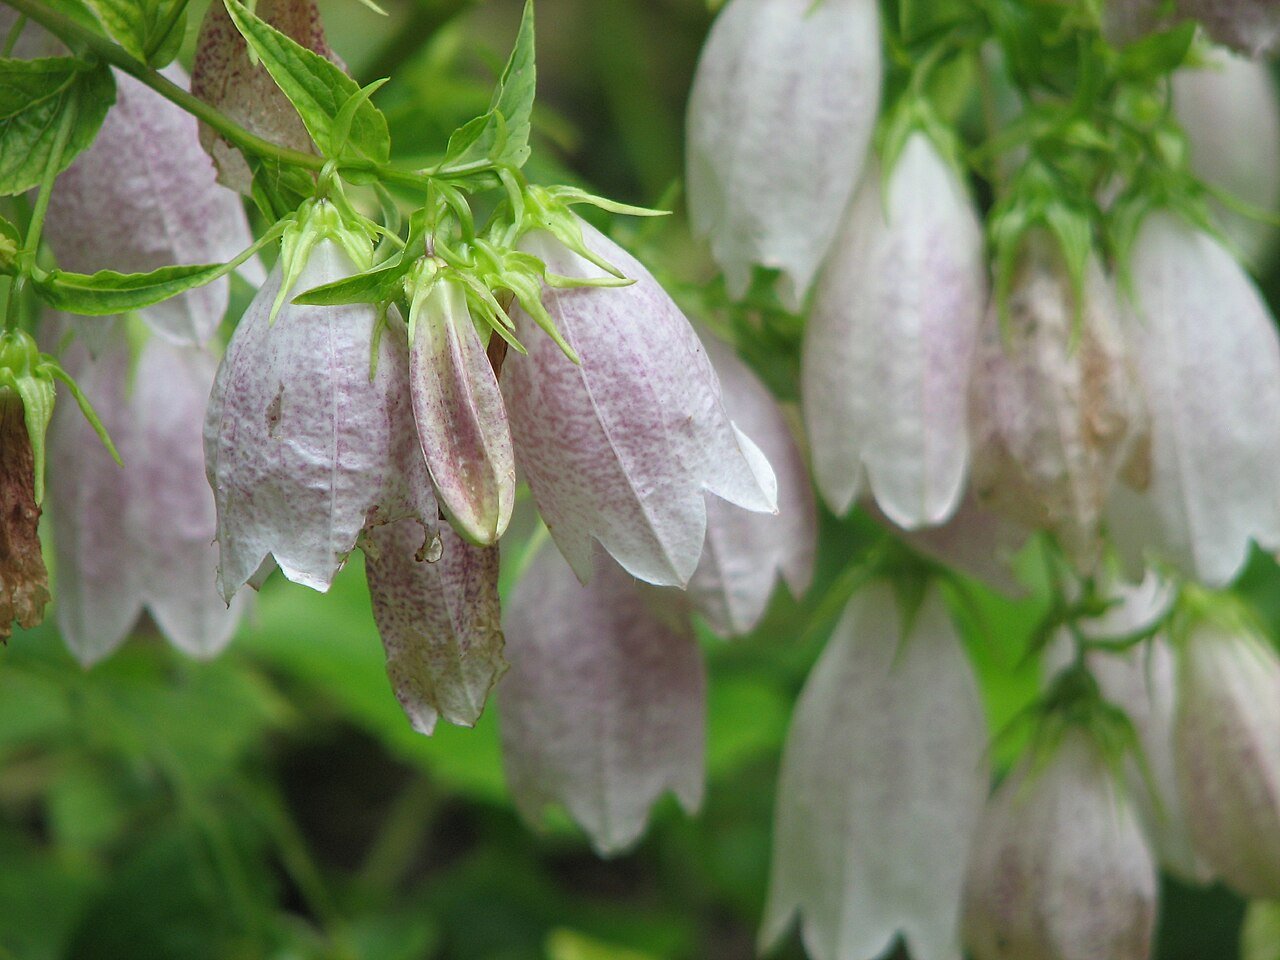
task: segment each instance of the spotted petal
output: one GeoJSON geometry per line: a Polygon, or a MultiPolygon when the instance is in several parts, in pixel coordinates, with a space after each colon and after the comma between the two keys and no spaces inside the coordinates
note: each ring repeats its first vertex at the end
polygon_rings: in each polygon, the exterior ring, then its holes
{"type": "MultiPolygon", "coordinates": [[[[252,242],[240,198],[216,185],[212,164],[200,148],[194,117],[129,75],[116,70],[117,99],[92,146],[61,175],[52,194],[44,231],[62,269],[90,273],[104,268],[124,272],[146,272],[169,264],[197,264],[229,261],[252,242]]],[[[222,320],[228,302],[228,281],[224,278],[142,310],[142,314],[156,332],[178,343],[204,344],[222,320]]],[[[176,65],[163,71],[171,80],[185,87],[185,77],[176,65]]]]}
{"type": "Polygon", "coordinates": [[[510,669],[499,685],[504,765],[517,806],[529,820],[538,821],[547,805],[562,804],[602,854],[620,853],[633,845],[643,832],[652,804],[669,789],[691,813],[700,805],[703,789],[705,677],[697,646],[688,632],[675,629],[649,609],[643,587],[605,557],[600,558],[595,577],[583,587],[555,550],[542,549],[514,591],[506,621],[510,669]]]}
{"type": "MultiPolygon", "coordinates": [[[[529,355],[509,354],[504,367],[503,392],[518,460],[554,540],[583,582],[590,576],[594,537],[632,575],[654,584],[685,586],[701,557],[706,527],[705,491],[746,509],[763,512],[776,511],[776,479],[760,451],[735,428],[725,410],[718,380],[699,340],[678,308],[641,264],[586,224],[582,226],[589,247],[636,282],[629,287],[544,290],[546,308],[582,363],[575,365],[524,311],[515,311],[518,334],[529,355]]],[[[527,239],[528,247],[558,275],[599,278],[605,273],[542,232],[527,239]]]]}

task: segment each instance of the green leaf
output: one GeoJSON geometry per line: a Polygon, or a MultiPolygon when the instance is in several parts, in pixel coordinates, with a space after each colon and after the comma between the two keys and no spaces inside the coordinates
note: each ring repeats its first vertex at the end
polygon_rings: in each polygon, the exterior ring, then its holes
{"type": "Polygon", "coordinates": [[[395,295],[398,283],[408,271],[412,261],[407,259],[403,262],[397,261],[365,273],[309,289],[293,298],[292,303],[307,305],[338,305],[358,303],[375,303],[389,300],[395,295]]]}
{"type": "Polygon", "coordinates": [[[137,59],[155,66],[163,66],[175,57],[185,35],[186,11],[186,0],[162,0],[158,2],[142,2],[138,0],[86,0],[112,38],[137,59]]]}
{"type": "Polygon", "coordinates": [[[165,266],[143,274],[123,274],[107,269],[88,275],[55,270],[34,283],[36,291],[45,302],[59,310],[89,316],[106,316],[143,308],[213,281],[233,269],[227,264],[165,266]]]}
{"type": "Polygon", "coordinates": [[[51,158],[65,111],[75,110],[74,122],[58,163],[58,172],[65,170],[78,155],[90,145],[115,98],[114,81],[107,66],[64,57],[26,61],[8,59],[0,60],[0,196],[22,193],[40,183],[51,158]]]}
{"type": "Polygon", "coordinates": [[[496,166],[522,166],[530,156],[529,140],[536,82],[534,14],[532,0],[527,0],[513,50],[496,87],[488,110],[485,114],[470,121],[451,135],[441,171],[488,162],[496,166]]]}
{"type": "Polygon", "coordinates": [[[237,0],[225,0],[226,7],[237,28],[299,114],[310,135],[325,156],[333,157],[349,148],[358,155],[378,163],[389,160],[390,138],[385,117],[366,97],[361,97],[361,88],[335,64],[297,43],[258,18],[237,0]],[[344,107],[356,97],[348,131],[339,130],[339,120],[344,107]]]}
{"type": "Polygon", "coordinates": [[[1161,78],[1183,64],[1191,50],[1196,34],[1196,22],[1187,21],[1165,32],[1148,35],[1124,48],[1119,61],[1120,72],[1125,76],[1140,78],[1161,78]]]}

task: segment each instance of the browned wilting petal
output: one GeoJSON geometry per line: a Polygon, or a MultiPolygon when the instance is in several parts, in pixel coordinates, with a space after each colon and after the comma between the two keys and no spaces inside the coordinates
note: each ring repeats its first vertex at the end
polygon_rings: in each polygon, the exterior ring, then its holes
{"type": "MultiPolygon", "coordinates": [[[[199,33],[191,79],[191,93],[215,107],[233,121],[257,135],[282,146],[310,152],[313,143],[297,113],[261,63],[250,62],[246,42],[233,23],[222,1],[216,0],[209,7],[199,33]]],[[[331,60],[340,62],[326,42],[318,8],[314,0],[258,0],[255,15],[303,46],[331,60]]],[[[200,125],[200,141],[217,166],[219,182],[244,194],[250,193],[251,171],[238,149],[205,124],[200,125]]]]}
{"type": "Polygon", "coordinates": [[[44,607],[49,601],[48,579],[37,531],[41,511],[35,500],[33,455],[24,419],[22,403],[14,393],[0,390],[0,641],[8,641],[14,620],[24,628],[33,627],[43,619],[44,607]]]}

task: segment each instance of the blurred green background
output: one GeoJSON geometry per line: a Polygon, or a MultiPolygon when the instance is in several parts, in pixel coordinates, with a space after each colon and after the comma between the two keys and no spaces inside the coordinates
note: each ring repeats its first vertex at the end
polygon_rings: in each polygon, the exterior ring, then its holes
{"type": "MultiPolygon", "coordinates": [[[[339,958],[369,960],[743,960],[751,956],[766,885],[777,760],[792,704],[832,622],[839,575],[877,534],[862,521],[823,517],[819,574],[809,597],[800,604],[781,594],[755,635],[730,644],[704,640],[710,667],[707,801],[696,820],[664,801],[641,847],[625,857],[601,862],[566,819],[536,833],[517,819],[503,781],[494,707],[473,731],[442,726],[430,740],[412,732],[390,691],[357,556],[325,597],[273,578],[228,653],[208,665],[186,660],[145,629],[107,663],[83,672],[65,652],[53,623],[18,635],[0,655],[0,958],[7,960],[197,960],[339,958]]],[[[581,181],[616,199],[643,204],[671,203],[680,176],[684,99],[710,15],[703,0],[537,0],[539,88],[534,178],[581,181]]],[[[392,122],[395,147],[406,162],[440,151],[450,130],[482,111],[519,19],[519,0],[399,0],[383,18],[352,0],[322,3],[331,40],[359,81],[395,77],[377,98],[392,122]]],[[[1037,670],[1020,656],[1045,601],[1035,596],[1014,603],[975,588],[977,614],[965,619],[970,649],[983,677],[993,731],[1002,728],[1036,693],[1037,670]]],[[[1163,901],[1161,960],[1235,960],[1243,904],[1222,889],[1192,890],[1169,884],[1163,901]]],[[[713,272],[676,217],[640,236],[647,255],[679,282],[696,286],[713,272]]],[[[1275,627],[1280,617],[1280,581],[1273,563],[1258,561],[1243,584],[1275,627]]],[[[793,387],[794,349],[783,336],[763,371],[785,398],[793,387]]],[[[802,957],[794,938],[778,955],[802,957]]],[[[999,743],[1004,761],[1018,744],[999,743]]]]}

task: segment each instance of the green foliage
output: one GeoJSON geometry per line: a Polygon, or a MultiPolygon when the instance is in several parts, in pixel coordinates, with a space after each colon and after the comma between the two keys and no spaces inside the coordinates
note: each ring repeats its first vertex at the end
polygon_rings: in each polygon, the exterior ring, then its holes
{"type": "Polygon", "coordinates": [[[21,193],[40,183],[56,149],[61,151],[56,170],[60,172],[91,144],[115,97],[114,81],[106,64],[91,64],[78,59],[62,57],[30,61],[0,59],[0,197],[21,193]],[[60,134],[65,142],[59,147],[60,134]]]}
{"type": "Polygon", "coordinates": [[[92,8],[107,31],[122,47],[140,61],[156,66],[162,66],[173,60],[181,46],[185,31],[187,0],[85,0],[92,8]]]}
{"type": "Polygon", "coordinates": [[[378,163],[385,162],[389,157],[390,139],[385,118],[369,99],[374,87],[363,90],[341,69],[323,57],[305,48],[264,22],[236,0],[225,0],[227,9],[237,28],[299,114],[313,140],[326,157],[365,159],[378,163]]]}

